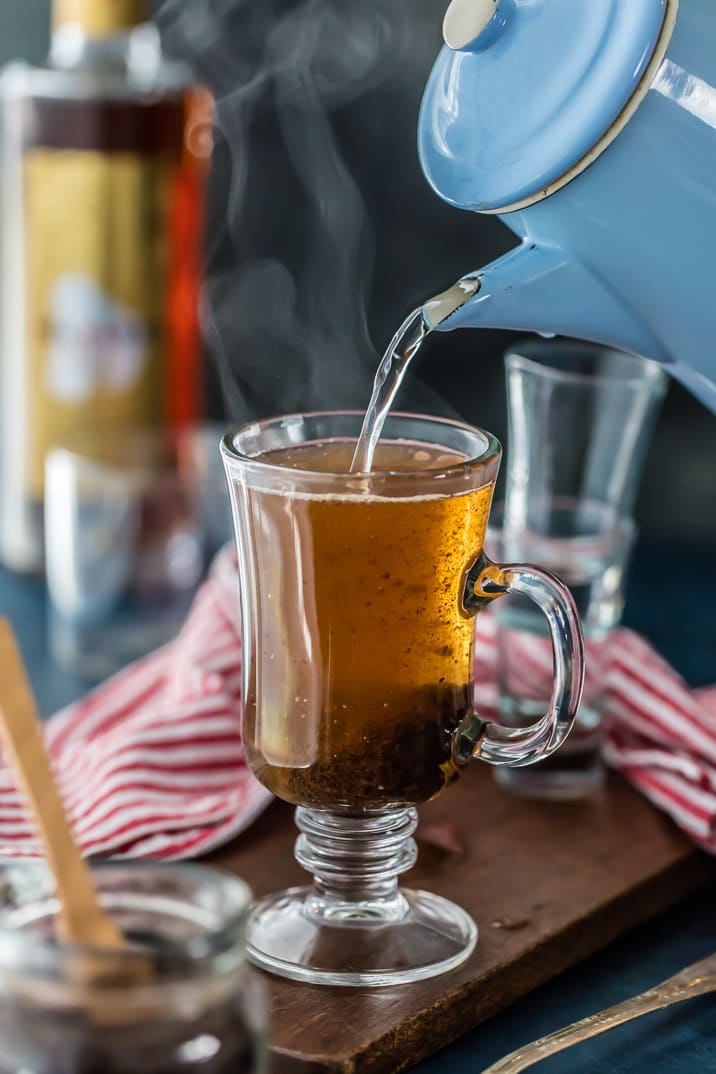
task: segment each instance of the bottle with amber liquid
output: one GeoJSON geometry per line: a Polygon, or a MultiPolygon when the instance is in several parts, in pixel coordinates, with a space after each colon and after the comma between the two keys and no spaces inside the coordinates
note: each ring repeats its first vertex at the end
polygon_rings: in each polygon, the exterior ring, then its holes
{"type": "Polygon", "coordinates": [[[16,63],[5,68],[0,77],[0,560],[11,569],[30,573],[42,570],[44,467],[47,451],[77,431],[100,437],[107,428],[172,428],[201,414],[201,344],[197,313],[205,163],[210,151],[210,116],[206,95],[193,86],[188,68],[163,56],[156,28],[149,21],[149,0],[54,0],[51,50],[46,66],[38,68],[16,63]]]}

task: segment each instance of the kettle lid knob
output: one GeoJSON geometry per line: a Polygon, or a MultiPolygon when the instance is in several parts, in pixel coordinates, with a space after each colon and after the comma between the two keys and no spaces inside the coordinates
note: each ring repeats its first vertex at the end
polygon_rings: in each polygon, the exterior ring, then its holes
{"type": "Polygon", "coordinates": [[[514,0],[452,0],[443,20],[443,38],[448,47],[455,51],[479,51],[489,46],[498,34],[507,24],[514,9],[514,0]]]}

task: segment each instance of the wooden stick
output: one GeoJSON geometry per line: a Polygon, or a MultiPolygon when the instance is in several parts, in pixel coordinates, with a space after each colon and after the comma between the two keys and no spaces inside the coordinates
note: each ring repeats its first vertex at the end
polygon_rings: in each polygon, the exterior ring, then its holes
{"type": "Polygon", "coordinates": [[[41,735],[35,702],[12,630],[7,620],[0,618],[0,739],[15,772],[43,843],[47,860],[56,880],[60,909],[57,922],[58,938],[67,943],[98,949],[119,949],[127,946],[123,935],[100,904],[90,871],[77,846],[57,788],[41,735]]]}

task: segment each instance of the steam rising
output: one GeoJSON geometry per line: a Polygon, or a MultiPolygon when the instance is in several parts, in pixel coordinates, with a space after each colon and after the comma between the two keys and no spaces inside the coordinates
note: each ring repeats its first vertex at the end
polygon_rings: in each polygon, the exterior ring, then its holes
{"type": "MultiPolygon", "coordinates": [[[[205,310],[212,349],[216,352],[230,416],[240,420],[279,410],[367,404],[377,356],[369,335],[365,306],[373,262],[371,230],[362,197],[340,151],[330,114],[368,94],[410,58],[409,0],[176,0],[162,0],[157,17],[166,43],[173,52],[187,56],[217,96],[218,161],[223,154],[231,169],[220,220],[215,221],[205,310]]],[[[366,108],[380,108],[375,100],[362,102],[366,108]]],[[[396,323],[405,311],[396,310],[396,323]]]]}

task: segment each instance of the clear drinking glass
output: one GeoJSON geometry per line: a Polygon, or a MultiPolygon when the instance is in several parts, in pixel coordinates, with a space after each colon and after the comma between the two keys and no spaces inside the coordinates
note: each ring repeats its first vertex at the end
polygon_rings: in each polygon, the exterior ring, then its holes
{"type": "MultiPolygon", "coordinates": [[[[614,508],[594,501],[553,500],[550,513],[543,515],[544,533],[527,530],[507,541],[501,526],[505,506],[497,504],[492,513],[486,543],[488,554],[497,558],[518,555],[557,573],[572,593],[583,625],[585,654],[585,685],[575,725],[560,753],[526,771],[500,770],[495,775],[500,784],[525,796],[552,799],[578,799],[602,785],[605,773],[602,757],[602,727],[612,629],[620,623],[623,609],[625,577],[636,534],[633,521],[619,518],[614,508]]],[[[531,723],[542,710],[551,690],[552,670],[551,644],[540,616],[535,614],[532,605],[516,595],[495,606],[499,718],[508,726],[519,727],[531,723]]]]}
{"type": "Polygon", "coordinates": [[[47,576],[50,599],[49,637],[52,656],[64,668],[89,680],[101,680],[137,658],[172,639],[180,630],[213,553],[231,537],[231,520],[218,445],[223,428],[213,425],[191,426],[171,436],[134,429],[107,430],[102,438],[80,432],[51,450],[46,462],[45,523],[47,576]]]}
{"type": "Polygon", "coordinates": [[[313,886],[288,890],[258,901],[246,926],[249,955],[259,965],[280,975],[325,985],[390,985],[429,977],[457,966],[474,950],[477,926],[461,908],[433,894],[398,889],[398,876],[415,862],[416,806],[442,792],[474,757],[496,765],[526,765],[553,754],[571,729],[583,683],[581,630],[569,590],[546,571],[526,566],[498,566],[487,559],[482,548],[502,449],[491,435],[457,422],[394,414],[387,421],[372,474],[347,473],[363,417],[359,412],[288,416],[249,426],[224,439],[222,448],[233,505],[241,580],[244,691],[243,738],[252,770],[269,790],[297,807],[297,859],[313,876],[313,886]],[[533,600],[546,617],[554,652],[554,684],[545,710],[527,728],[509,729],[482,720],[472,707],[474,616],[493,599],[511,591],[533,600]]]}
{"type": "MultiPolygon", "coordinates": [[[[502,785],[529,797],[575,798],[602,784],[601,727],[610,633],[622,618],[625,575],[637,532],[631,516],[647,449],[667,384],[663,371],[654,363],[618,352],[579,343],[529,341],[506,354],[510,444],[505,505],[492,516],[488,545],[498,556],[525,558],[557,573],[571,590],[583,622],[586,654],[585,690],[574,730],[560,755],[526,772],[501,771],[495,776],[502,785]]],[[[512,598],[496,608],[497,625],[499,710],[504,723],[517,727],[529,724],[548,696],[551,682],[549,643],[542,624],[523,601],[512,598]]]]}
{"type": "Polygon", "coordinates": [[[124,950],[89,951],[56,941],[55,924],[58,907],[53,879],[43,864],[5,863],[0,869],[0,1074],[141,1074],[252,1074],[263,1067],[266,1008],[264,993],[246,961],[245,924],[251,894],[241,880],[208,868],[150,863],[105,863],[92,865],[101,899],[130,942],[124,950]],[[100,972],[86,973],[93,962],[100,972]]]}
{"type": "Polygon", "coordinates": [[[505,525],[510,534],[524,530],[545,531],[553,500],[562,499],[608,504],[620,518],[631,518],[647,451],[669,381],[658,363],[599,346],[567,341],[522,341],[506,354],[509,436],[505,506],[505,525]]]}

